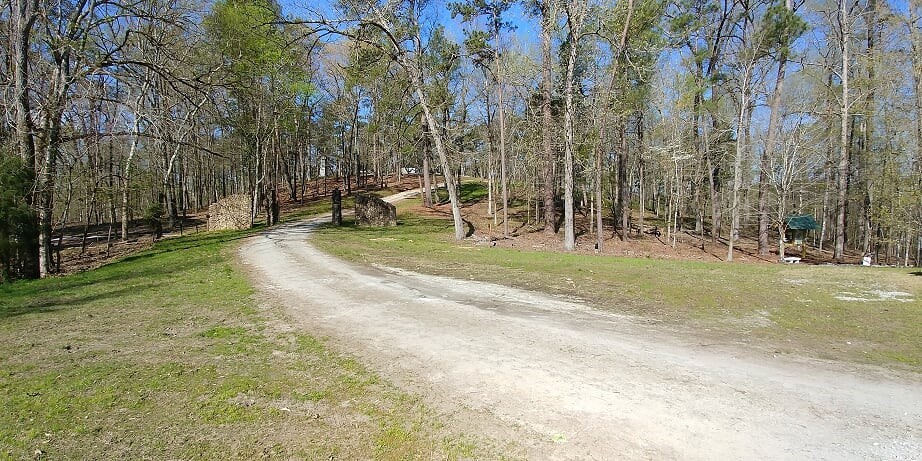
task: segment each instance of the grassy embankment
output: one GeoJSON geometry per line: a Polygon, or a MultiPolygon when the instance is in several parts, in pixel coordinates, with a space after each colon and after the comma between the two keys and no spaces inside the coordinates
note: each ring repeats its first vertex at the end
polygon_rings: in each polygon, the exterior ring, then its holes
{"type": "Polygon", "coordinates": [[[166,240],[150,250],[96,270],[65,277],[0,286],[0,446],[0,459],[48,458],[111,459],[254,459],[258,458],[345,459],[391,459],[479,457],[485,444],[447,431],[430,412],[412,396],[402,393],[350,358],[330,350],[323,341],[287,327],[285,315],[274,308],[257,305],[251,285],[233,262],[234,242],[246,233],[211,233],[166,240]]]}
{"type": "MultiPolygon", "coordinates": [[[[328,252],[353,261],[365,261],[436,274],[514,285],[518,287],[581,298],[602,309],[637,315],[704,336],[707,340],[752,344],[775,352],[800,354],[811,357],[865,363],[922,371],[922,271],[907,269],[765,264],[738,264],[598,256],[481,246],[469,242],[453,243],[450,220],[424,218],[409,211],[415,202],[400,205],[400,227],[387,229],[327,228],[312,240],[328,252]]],[[[478,186],[467,184],[463,191],[469,201],[483,196],[478,186]]]]}

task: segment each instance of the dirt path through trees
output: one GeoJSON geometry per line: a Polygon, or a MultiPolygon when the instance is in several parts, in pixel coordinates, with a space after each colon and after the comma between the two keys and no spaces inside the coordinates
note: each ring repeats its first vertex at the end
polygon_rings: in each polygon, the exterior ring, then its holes
{"type": "Polygon", "coordinates": [[[280,226],[248,240],[239,251],[260,291],[287,307],[296,323],[312,332],[328,335],[330,340],[397,385],[419,395],[450,424],[467,433],[514,442],[528,459],[917,459],[922,450],[922,379],[912,375],[899,376],[880,369],[774,357],[770,354],[711,344],[645,324],[642,319],[599,312],[577,302],[485,283],[444,278],[388,268],[359,267],[328,256],[309,245],[316,221],[280,226]]]}

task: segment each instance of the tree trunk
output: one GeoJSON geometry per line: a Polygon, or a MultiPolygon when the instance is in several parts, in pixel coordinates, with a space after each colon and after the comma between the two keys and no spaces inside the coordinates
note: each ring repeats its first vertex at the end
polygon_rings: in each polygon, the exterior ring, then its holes
{"type": "Polygon", "coordinates": [[[566,6],[570,45],[568,50],[564,88],[565,111],[564,116],[565,141],[564,176],[564,210],[565,214],[564,225],[565,231],[564,246],[567,251],[575,250],[574,207],[574,173],[573,169],[574,155],[574,106],[573,102],[574,80],[578,44],[582,31],[582,25],[585,14],[585,4],[578,1],[566,6]]]}
{"type": "Polygon", "coordinates": [[[121,240],[126,242],[128,238],[129,216],[129,196],[131,176],[132,172],[131,169],[137,149],[140,133],[140,125],[141,121],[140,110],[143,100],[146,95],[147,85],[145,81],[135,101],[135,112],[132,127],[131,139],[128,156],[126,160],[122,176],[121,219],[121,240]]]}
{"type": "MultiPolygon", "coordinates": [[[[922,181],[922,30],[916,26],[911,29],[912,63],[915,92],[915,109],[916,113],[915,122],[915,131],[916,149],[914,162],[916,174],[920,175],[919,180],[922,181]]],[[[912,24],[918,23],[919,19],[916,14],[922,6],[922,1],[918,0],[910,0],[910,19],[912,24]]],[[[922,235],[920,235],[920,241],[922,241],[922,235]]]]}
{"type": "Polygon", "coordinates": [[[422,127],[422,131],[424,135],[424,139],[422,141],[422,153],[421,151],[422,160],[423,192],[422,190],[423,205],[428,208],[432,208],[434,205],[432,195],[432,188],[430,172],[431,168],[429,161],[430,155],[430,144],[429,139],[431,136],[429,125],[423,120],[422,127]]]}
{"type": "Polygon", "coordinates": [[[542,43],[542,126],[543,173],[544,227],[545,233],[552,234],[557,233],[557,213],[556,206],[555,169],[556,161],[553,146],[554,135],[552,109],[552,70],[553,64],[551,52],[552,40],[552,33],[556,19],[556,8],[553,0],[545,0],[541,3],[542,23],[541,37],[542,43]]]}
{"type": "Polygon", "coordinates": [[[43,147],[43,156],[37,180],[38,180],[39,207],[38,211],[39,235],[39,251],[38,255],[39,275],[43,278],[48,276],[53,272],[52,241],[52,223],[54,180],[60,129],[60,115],[51,120],[46,134],[47,138],[43,147]]]}
{"type": "MultiPolygon", "coordinates": [[[[781,100],[787,64],[786,54],[782,53],[779,59],[775,82],[770,104],[770,115],[766,143],[760,161],[758,201],[759,210],[758,235],[758,255],[765,255],[769,254],[769,215],[768,206],[769,184],[769,172],[771,160],[775,153],[777,143],[780,136],[780,126],[781,100]]],[[[791,4],[790,0],[787,3],[789,10],[791,4]]]]}
{"type": "Polygon", "coordinates": [[[505,115],[503,82],[501,66],[497,58],[495,71],[497,88],[497,97],[499,133],[500,178],[501,182],[501,193],[503,212],[503,238],[509,238],[508,217],[508,201],[505,139],[506,139],[505,115]]]}
{"type": "Polygon", "coordinates": [[[871,251],[873,229],[872,214],[873,203],[872,196],[872,182],[870,178],[871,158],[872,152],[870,147],[874,129],[876,74],[875,66],[877,58],[875,50],[879,25],[879,13],[877,9],[877,0],[868,0],[867,8],[868,12],[866,21],[867,31],[867,64],[866,75],[868,88],[866,96],[863,101],[864,112],[860,118],[860,151],[857,170],[859,179],[861,183],[861,233],[862,253],[865,254],[871,251]]]}
{"type": "MultiPolygon", "coordinates": [[[[602,146],[605,141],[607,123],[598,104],[600,100],[607,109],[615,87],[616,80],[620,72],[620,66],[623,54],[627,46],[628,40],[628,34],[634,9],[633,0],[628,0],[627,11],[623,28],[619,40],[618,45],[613,54],[607,89],[603,94],[596,97],[596,106],[593,111],[596,115],[597,123],[597,139],[593,150],[595,165],[595,200],[597,204],[593,218],[597,223],[596,242],[596,250],[602,251],[603,242],[602,195],[601,189],[602,177],[602,146]]],[[[624,121],[620,120],[621,149],[619,154],[618,205],[618,214],[624,216],[624,204],[622,194],[626,192],[624,168],[626,163],[627,147],[624,121]]],[[[622,232],[621,237],[622,241],[627,240],[625,222],[622,217],[622,232]]]]}
{"type": "MultiPolygon", "coordinates": [[[[703,79],[703,65],[700,60],[696,60],[695,75],[695,90],[693,98],[691,141],[695,153],[696,163],[696,173],[692,182],[693,192],[692,200],[695,205],[696,211],[695,231],[699,234],[702,250],[704,246],[704,202],[701,191],[702,187],[700,171],[702,164],[706,164],[706,151],[703,147],[703,142],[701,134],[703,97],[702,93],[703,79]]],[[[677,175],[675,181],[677,189],[674,195],[678,196],[678,185],[679,179],[677,175]]],[[[678,166],[676,162],[676,176],[678,173],[678,166]]]]}
{"type": "Polygon", "coordinates": [[[407,61],[403,60],[403,67],[409,72],[412,85],[421,107],[429,129],[430,136],[441,164],[451,205],[455,236],[456,240],[463,240],[466,235],[463,219],[461,215],[457,183],[442,139],[441,132],[437,128],[437,124],[424,91],[425,84],[420,74],[421,70],[416,68],[407,61]]]}
{"type": "MultiPolygon", "coordinates": [[[[29,61],[32,31],[37,18],[38,0],[13,0],[10,4],[10,52],[9,61],[12,84],[14,109],[14,129],[15,142],[24,167],[37,176],[41,173],[36,163],[36,145],[34,125],[31,115],[31,102],[29,92],[29,61]]],[[[23,276],[29,278],[41,277],[45,275],[42,255],[44,251],[42,247],[43,238],[38,243],[30,238],[22,255],[23,276]]],[[[34,210],[34,218],[36,222],[41,221],[42,198],[38,192],[29,197],[34,210]]],[[[37,187],[36,193],[42,189],[37,187]]]]}
{"type": "Polygon", "coordinates": [[[738,239],[740,220],[740,192],[742,185],[742,160],[747,151],[749,127],[747,123],[750,101],[749,88],[752,64],[747,62],[744,71],[737,126],[737,135],[736,150],[734,158],[734,175],[731,202],[731,225],[728,238],[727,262],[733,261],[734,242],[738,239]]]}
{"type": "Polygon", "coordinates": [[[49,92],[41,146],[43,155],[36,174],[38,199],[39,249],[38,259],[39,265],[39,275],[44,278],[53,272],[53,263],[51,235],[52,231],[53,205],[56,166],[61,140],[61,128],[70,85],[70,50],[55,55],[55,67],[52,73],[51,83],[49,92]]]}
{"type": "Polygon", "coordinates": [[[594,195],[595,209],[592,217],[595,221],[596,250],[600,252],[603,250],[603,229],[604,231],[602,216],[603,207],[602,206],[602,166],[603,168],[602,156],[598,150],[595,156],[594,175],[594,195]]]}
{"type": "Polygon", "coordinates": [[[361,160],[358,147],[359,140],[358,133],[358,118],[360,102],[360,99],[357,95],[355,107],[353,113],[351,134],[350,151],[351,156],[354,167],[354,175],[356,179],[356,187],[361,188],[364,184],[364,180],[362,176],[362,169],[361,160]]]}
{"type": "Polygon", "coordinates": [[[643,119],[643,112],[639,112],[637,116],[637,126],[638,146],[639,150],[638,154],[639,172],[639,215],[638,226],[642,235],[644,231],[644,220],[646,208],[645,201],[645,164],[643,154],[644,156],[644,139],[643,132],[644,128],[643,119]]]}
{"type": "MultiPolygon", "coordinates": [[[[917,27],[911,27],[911,36],[913,73],[915,92],[915,141],[916,145],[914,162],[915,186],[917,193],[922,193],[922,31],[917,27]]],[[[922,204],[917,203],[915,209],[917,242],[915,260],[916,267],[922,267],[922,204]]],[[[910,0],[910,24],[916,24],[919,19],[916,15],[922,5],[921,0],[910,0]]]]}
{"type": "Polygon", "coordinates": [[[839,6],[838,19],[840,31],[841,63],[841,74],[842,94],[840,108],[841,117],[840,124],[840,146],[837,183],[837,197],[836,230],[834,257],[839,263],[843,261],[845,246],[848,181],[849,171],[849,111],[850,107],[849,96],[849,42],[851,38],[851,27],[848,10],[848,2],[844,0],[839,0],[839,6]]]}
{"type": "Polygon", "coordinates": [[[25,166],[34,171],[36,166],[36,157],[33,122],[30,114],[31,110],[31,103],[29,93],[29,58],[32,31],[37,18],[38,0],[13,0],[10,5],[11,13],[10,60],[13,84],[13,99],[15,103],[15,134],[19,152],[25,166]]]}
{"type": "Polygon", "coordinates": [[[628,145],[625,121],[623,119],[619,121],[619,134],[620,144],[618,152],[618,194],[617,198],[618,206],[618,215],[620,219],[621,233],[621,240],[627,242],[630,222],[630,206],[628,176],[628,145]]]}

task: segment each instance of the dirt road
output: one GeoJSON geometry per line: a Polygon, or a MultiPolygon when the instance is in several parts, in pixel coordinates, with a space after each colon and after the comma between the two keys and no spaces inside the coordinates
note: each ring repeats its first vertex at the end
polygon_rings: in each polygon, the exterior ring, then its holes
{"type": "Polygon", "coordinates": [[[917,376],[897,376],[881,370],[778,357],[732,346],[704,345],[691,338],[644,324],[642,320],[594,310],[576,302],[491,284],[443,278],[394,269],[354,266],[328,256],[310,246],[311,222],[282,226],[250,239],[239,250],[260,289],[275,296],[304,328],[326,336],[398,385],[421,395],[427,404],[467,432],[517,441],[522,454],[530,459],[874,459],[905,460],[922,459],[922,380],[917,376]]]}

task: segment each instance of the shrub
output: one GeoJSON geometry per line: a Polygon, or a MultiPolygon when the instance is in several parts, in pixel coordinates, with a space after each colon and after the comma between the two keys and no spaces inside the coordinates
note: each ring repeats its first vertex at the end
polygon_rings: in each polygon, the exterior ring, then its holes
{"type": "Polygon", "coordinates": [[[29,196],[34,183],[34,173],[24,165],[19,157],[12,156],[4,158],[0,156],[0,283],[21,278],[38,278],[38,223],[36,214],[30,205],[29,196]]]}

